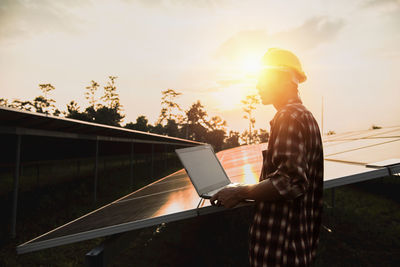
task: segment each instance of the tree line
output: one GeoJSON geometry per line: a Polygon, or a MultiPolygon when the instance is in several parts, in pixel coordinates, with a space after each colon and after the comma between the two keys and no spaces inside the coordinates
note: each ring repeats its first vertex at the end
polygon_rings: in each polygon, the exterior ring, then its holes
{"type": "Polygon", "coordinates": [[[182,94],[172,89],[168,89],[161,91],[161,107],[160,114],[157,120],[154,124],[150,123],[145,115],[139,115],[134,122],[129,122],[122,126],[121,123],[125,116],[123,111],[116,85],[117,76],[109,76],[107,81],[103,88],[102,97],[97,97],[100,88],[100,84],[93,80],[85,87],[84,95],[88,103],[87,107],[81,110],[81,108],[76,101],[72,100],[66,105],[66,111],[60,111],[55,105],[56,101],[49,96],[56,89],[51,83],[39,84],[40,95],[34,98],[32,101],[26,100],[14,99],[11,103],[8,99],[0,98],[0,105],[19,109],[80,120],[147,132],[192,140],[209,143],[217,151],[238,146],[242,144],[251,144],[264,142],[268,141],[269,134],[267,130],[261,129],[255,129],[255,119],[252,113],[259,102],[258,98],[254,95],[247,96],[242,102],[244,114],[243,118],[249,120],[249,128],[240,133],[236,131],[230,131],[227,134],[227,122],[218,116],[209,116],[205,108],[198,99],[188,109],[184,109],[178,104],[177,100],[182,94]]]}

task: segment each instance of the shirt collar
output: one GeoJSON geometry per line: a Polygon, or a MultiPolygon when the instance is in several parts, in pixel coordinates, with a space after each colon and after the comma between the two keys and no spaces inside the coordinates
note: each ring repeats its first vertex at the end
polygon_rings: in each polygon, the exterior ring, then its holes
{"type": "Polygon", "coordinates": [[[302,104],[302,102],[299,96],[294,96],[296,97],[289,98],[285,104],[283,105],[281,109],[277,111],[277,112],[274,117],[270,122],[271,130],[275,122],[277,115],[280,112],[278,111],[282,110],[289,105],[294,104],[302,104]]]}

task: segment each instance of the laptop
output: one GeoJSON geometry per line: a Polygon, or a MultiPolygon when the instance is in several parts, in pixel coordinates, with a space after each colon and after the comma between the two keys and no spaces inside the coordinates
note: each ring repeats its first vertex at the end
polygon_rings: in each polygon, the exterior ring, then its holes
{"type": "Polygon", "coordinates": [[[220,162],[215,154],[211,145],[202,145],[198,146],[185,148],[175,150],[187,173],[199,196],[206,199],[210,199],[217,192],[225,187],[236,184],[231,182],[220,162]]]}

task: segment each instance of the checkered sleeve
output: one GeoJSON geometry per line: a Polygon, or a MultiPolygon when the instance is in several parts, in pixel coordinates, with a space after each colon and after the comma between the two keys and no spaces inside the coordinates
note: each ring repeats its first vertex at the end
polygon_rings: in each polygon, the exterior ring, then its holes
{"type": "Polygon", "coordinates": [[[303,128],[296,118],[293,114],[286,114],[284,113],[277,117],[275,137],[269,145],[269,149],[273,151],[271,162],[276,168],[274,172],[269,174],[268,177],[274,186],[283,197],[288,200],[292,200],[304,194],[307,190],[309,183],[307,176],[307,156],[305,152],[305,140],[303,128]]]}

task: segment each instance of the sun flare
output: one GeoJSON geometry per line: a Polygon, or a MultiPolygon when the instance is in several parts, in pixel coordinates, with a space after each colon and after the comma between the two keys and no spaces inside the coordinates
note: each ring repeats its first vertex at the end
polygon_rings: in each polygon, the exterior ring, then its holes
{"type": "Polygon", "coordinates": [[[232,110],[236,108],[239,108],[240,103],[243,98],[243,93],[241,89],[236,87],[230,86],[232,87],[227,87],[213,93],[213,97],[218,101],[218,108],[222,110],[232,110]]]}
{"type": "Polygon", "coordinates": [[[261,63],[259,58],[255,57],[248,57],[244,59],[242,64],[243,68],[243,72],[244,71],[246,75],[251,74],[256,74],[260,71],[261,67],[261,63]]]}

